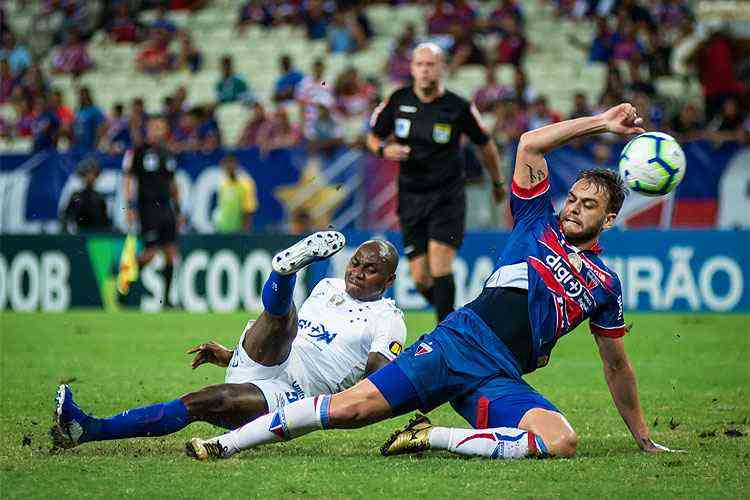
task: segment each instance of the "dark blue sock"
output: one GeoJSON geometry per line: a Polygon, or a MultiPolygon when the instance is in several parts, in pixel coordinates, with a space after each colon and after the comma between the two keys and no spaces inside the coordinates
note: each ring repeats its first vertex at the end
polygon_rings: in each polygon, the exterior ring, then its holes
{"type": "Polygon", "coordinates": [[[296,279],[296,274],[282,275],[273,270],[264,285],[262,293],[262,300],[265,310],[272,315],[279,316],[283,316],[287,314],[291,308],[293,301],[293,295],[296,279]]]}
{"type": "Polygon", "coordinates": [[[85,431],[79,442],[108,440],[138,437],[160,436],[170,434],[179,431],[190,423],[187,414],[187,409],[179,398],[169,402],[128,410],[112,417],[103,419],[92,418],[86,422],[85,431]]]}

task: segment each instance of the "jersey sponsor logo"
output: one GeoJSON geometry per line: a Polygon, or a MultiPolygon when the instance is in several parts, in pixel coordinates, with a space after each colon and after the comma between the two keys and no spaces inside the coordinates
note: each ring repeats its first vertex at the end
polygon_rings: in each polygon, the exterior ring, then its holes
{"type": "Polygon", "coordinates": [[[401,343],[397,341],[392,341],[389,345],[389,351],[396,356],[398,356],[402,351],[403,347],[401,343]]]}
{"type": "Polygon", "coordinates": [[[415,357],[431,353],[434,349],[428,344],[423,342],[421,343],[420,343],[414,355],[415,357]]]}
{"type": "Polygon", "coordinates": [[[335,338],[339,334],[335,333],[331,333],[323,324],[317,323],[312,323],[311,321],[303,319],[298,319],[298,328],[302,330],[309,330],[305,332],[307,336],[316,341],[324,342],[329,345],[335,338]]]}
{"type": "Polygon", "coordinates": [[[449,143],[451,136],[451,125],[443,123],[436,123],[433,128],[433,140],[437,143],[442,144],[449,143]]]}
{"type": "Polygon", "coordinates": [[[406,113],[416,113],[418,108],[414,106],[402,105],[400,107],[399,105],[399,110],[406,113]]]}
{"type": "Polygon", "coordinates": [[[403,118],[397,118],[395,121],[394,131],[394,135],[400,138],[404,138],[408,137],[410,130],[411,124],[411,120],[403,118]]]}

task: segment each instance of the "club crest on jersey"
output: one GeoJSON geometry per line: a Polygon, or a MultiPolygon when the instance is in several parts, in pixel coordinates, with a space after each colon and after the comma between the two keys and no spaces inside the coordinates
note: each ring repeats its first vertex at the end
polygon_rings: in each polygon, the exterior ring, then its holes
{"type": "Polygon", "coordinates": [[[568,259],[571,264],[576,270],[576,271],[580,273],[581,271],[583,262],[580,256],[577,252],[572,252],[568,254],[568,259]]]}
{"type": "Polygon", "coordinates": [[[450,142],[451,132],[451,125],[443,123],[436,123],[433,128],[433,139],[436,143],[443,144],[450,142]]]}
{"type": "Polygon", "coordinates": [[[392,341],[389,345],[389,351],[393,354],[397,356],[401,353],[403,347],[401,343],[397,341],[392,341]]]}
{"type": "Polygon", "coordinates": [[[420,343],[414,355],[415,357],[431,353],[434,349],[428,344],[423,342],[421,343],[420,343]]]}
{"type": "Polygon", "coordinates": [[[338,306],[344,303],[344,299],[341,295],[337,294],[335,294],[329,299],[329,303],[335,306],[338,306]]]}
{"type": "Polygon", "coordinates": [[[408,137],[410,130],[411,124],[411,120],[403,118],[397,118],[395,121],[394,131],[394,135],[400,138],[404,138],[408,137]]]}

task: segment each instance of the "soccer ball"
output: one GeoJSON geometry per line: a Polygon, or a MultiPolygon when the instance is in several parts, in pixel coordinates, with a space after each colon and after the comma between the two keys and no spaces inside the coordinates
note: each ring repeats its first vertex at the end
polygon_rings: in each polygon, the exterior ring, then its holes
{"type": "Polygon", "coordinates": [[[659,132],[646,132],[635,137],[624,147],[619,160],[619,167],[620,173],[631,190],[646,196],[660,196],[669,193],[680,183],[685,173],[686,167],[685,155],[681,147],[675,139],[667,134],[659,132]]]}

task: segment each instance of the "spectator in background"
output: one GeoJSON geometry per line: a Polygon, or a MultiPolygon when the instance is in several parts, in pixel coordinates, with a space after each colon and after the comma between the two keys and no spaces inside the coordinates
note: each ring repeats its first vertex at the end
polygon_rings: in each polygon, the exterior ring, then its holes
{"type": "Polygon", "coordinates": [[[175,56],[168,49],[169,42],[163,30],[150,30],[149,38],[143,45],[136,57],[136,66],[139,71],[148,74],[155,74],[160,73],[174,69],[175,63],[175,56]]]}
{"type": "Polygon", "coordinates": [[[6,58],[0,59],[0,103],[4,103],[9,101],[13,93],[13,89],[18,84],[18,80],[11,72],[9,61],[6,58]]]}
{"type": "Polygon", "coordinates": [[[52,101],[55,108],[58,119],[60,121],[61,129],[70,129],[75,119],[75,114],[70,107],[66,105],[64,95],[60,89],[53,89],[51,93],[52,97],[52,101]]]}
{"type": "Polygon", "coordinates": [[[365,2],[354,1],[349,7],[355,23],[358,28],[363,34],[366,40],[370,40],[374,35],[373,29],[365,11],[365,2]]]}
{"type": "Polygon", "coordinates": [[[620,24],[617,32],[614,37],[614,43],[612,51],[612,59],[616,61],[634,62],[636,67],[641,64],[645,50],[643,46],[637,38],[636,25],[628,20],[623,20],[620,24]]]}
{"type": "Polygon", "coordinates": [[[206,105],[198,108],[200,112],[199,119],[200,119],[197,132],[201,151],[207,153],[221,148],[223,142],[220,129],[215,114],[215,105],[206,105]]]}
{"type": "Polygon", "coordinates": [[[239,168],[236,156],[228,155],[221,160],[223,174],[219,185],[217,206],[213,214],[214,227],[218,233],[227,233],[248,232],[252,230],[253,217],[258,207],[258,202],[255,182],[251,177],[239,168]]]}
{"type": "Polygon", "coordinates": [[[477,89],[473,97],[473,101],[477,108],[482,113],[493,112],[500,100],[509,97],[512,93],[512,89],[505,85],[500,84],[497,79],[496,68],[493,64],[485,67],[485,81],[483,86],[477,89]]]}
{"type": "Polygon", "coordinates": [[[175,105],[180,111],[185,112],[189,111],[192,107],[192,106],[188,98],[186,86],[180,85],[175,91],[172,97],[175,101],[175,105]]]}
{"type": "Polygon", "coordinates": [[[191,36],[189,32],[185,30],[181,30],[178,35],[179,45],[179,52],[177,57],[176,68],[180,70],[186,69],[194,74],[201,70],[203,62],[203,56],[199,49],[194,44],[191,36]]]}
{"type": "Polygon", "coordinates": [[[339,76],[336,81],[334,92],[338,112],[345,117],[357,117],[362,116],[367,113],[370,101],[376,92],[375,87],[369,83],[362,80],[356,67],[350,66],[343,71],[339,76]]]}
{"type": "Polygon", "coordinates": [[[330,13],[325,11],[325,3],[321,0],[308,0],[302,10],[301,15],[302,21],[306,28],[307,36],[309,40],[321,40],[326,38],[327,34],[328,26],[330,22],[330,13]]]}
{"type": "Polygon", "coordinates": [[[344,139],[343,130],[336,121],[329,108],[321,104],[317,104],[317,116],[310,128],[311,132],[308,138],[308,151],[312,154],[317,154],[325,157],[329,157],[340,147],[344,145],[344,139]]]}
{"type": "Polygon", "coordinates": [[[177,26],[168,18],[168,11],[165,4],[162,3],[156,7],[156,19],[151,23],[150,28],[157,30],[162,30],[167,36],[171,40],[178,32],[177,26]]]}
{"type": "Polygon", "coordinates": [[[99,143],[106,132],[106,119],[100,108],[94,104],[89,87],[81,87],[79,91],[79,106],[76,112],[73,128],[72,150],[79,152],[86,152],[98,149],[99,143]]]}
{"type": "Polygon", "coordinates": [[[450,63],[447,68],[450,74],[455,74],[459,67],[465,65],[485,65],[487,61],[483,51],[476,42],[474,38],[474,31],[462,28],[460,24],[456,24],[451,28],[450,32],[454,42],[449,52],[451,58],[450,63]]]}
{"type": "Polygon", "coordinates": [[[574,96],[573,101],[573,106],[569,118],[572,119],[588,116],[592,115],[593,113],[588,103],[586,95],[582,92],[578,91],[574,96]]]}
{"type": "Polygon", "coordinates": [[[118,102],[113,105],[111,113],[107,120],[106,143],[106,149],[109,154],[121,154],[131,147],[132,143],[130,136],[129,120],[124,114],[124,107],[122,103],[118,102]]]}
{"type": "Polygon", "coordinates": [[[237,147],[244,148],[258,146],[259,144],[259,132],[263,127],[267,120],[266,112],[264,106],[258,100],[251,105],[250,116],[243,129],[237,141],[237,147]]]}
{"type": "Polygon", "coordinates": [[[225,103],[241,101],[253,101],[252,92],[249,91],[247,83],[240,76],[235,73],[233,66],[233,61],[231,55],[224,55],[221,60],[221,78],[216,85],[216,98],[219,103],[225,103]]]}
{"type": "Polygon", "coordinates": [[[537,94],[536,90],[530,86],[522,67],[516,66],[514,69],[513,94],[516,99],[520,99],[525,103],[531,102],[536,98],[537,94]]]}
{"type": "Polygon", "coordinates": [[[596,17],[596,31],[589,48],[589,54],[588,58],[591,63],[608,63],[612,57],[614,48],[615,40],[614,34],[609,27],[607,20],[603,17],[596,17]]]}
{"type": "Polygon", "coordinates": [[[723,101],[721,112],[708,124],[709,133],[709,137],[717,143],[721,143],[730,141],[743,142],[746,131],[744,128],[745,121],[747,117],[747,110],[741,110],[739,100],[735,97],[729,97],[723,101]]]}
{"type": "Polygon", "coordinates": [[[2,30],[2,48],[0,48],[0,60],[7,60],[10,70],[10,74],[16,77],[20,76],[26,69],[30,67],[32,63],[32,59],[30,54],[26,47],[18,43],[12,31],[10,29],[6,30],[2,30]]]}
{"type": "Polygon", "coordinates": [[[32,65],[26,70],[21,79],[18,88],[24,94],[33,97],[37,97],[43,94],[48,94],[50,90],[50,87],[44,74],[38,65],[32,65]]]}
{"type": "Polygon", "coordinates": [[[167,120],[169,131],[175,130],[179,126],[181,115],[182,117],[183,112],[174,96],[169,95],[164,97],[163,102],[162,116],[167,120]]]}
{"type": "Polygon", "coordinates": [[[32,127],[35,115],[34,108],[34,104],[35,98],[31,96],[21,96],[16,105],[16,116],[18,117],[15,126],[15,135],[25,138],[33,135],[32,127]]]}
{"type": "Polygon", "coordinates": [[[264,123],[258,132],[258,143],[260,147],[262,156],[267,156],[269,152],[278,149],[290,148],[299,143],[301,136],[299,128],[291,123],[287,112],[283,107],[279,107],[272,115],[270,119],[264,123]]]}
{"type": "Polygon", "coordinates": [[[338,10],[334,15],[327,29],[328,52],[335,54],[341,53],[348,54],[361,50],[366,44],[367,40],[365,34],[357,23],[355,19],[344,10],[338,10]]]}
{"type": "Polygon", "coordinates": [[[503,20],[508,17],[514,17],[518,21],[519,25],[523,25],[523,15],[519,6],[515,0],[501,0],[499,4],[490,14],[484,24],[484,28],[489,31],[497,33],[502,31],[503,20]]]}
{"type": "Polygon", "coordinates": [[[131,12],[127,1],[121,0],[113,3],[111,16],[105,23],[105,30],[110,39],[116,43],[137,43],[142,37],[143,28],[131,12]]]}
{"type": "Polygon", "coordinates": [[[111,229],[111,223],[107,213],[107,207],[105,198],[95,190],[95,185],[100,173],[100,168],[94,159],[86,159],[81,162],[76,172],[83,180],[84,188],[73,193],[66,207],[61,215],[61,225],[64,232],[106,231],[111,229]]]}
{"type": "Polygon", "coordinates": [[[705,100],[705,107],[706,120],[710,122],[722,110],[724,101],[732,97],[741,98],[747,94],[749,88],[739,79],[737,68],[739,61],[735,56],[735,40],[726,33],[714,27],[710,27],[713,31],[700,43],[693,50],[692,54],[688,56],[688,60],[696,65],[705,100]]]}
{"type": "Polygon", "coordinates": [[[443,0],[436,0],[432,11],[427,20],[427,34],[432,35],[447,34],[452,26],[458,22],[458,20],[454,15],[454,10],[451,4],[443,0]]]}
{"type": "Polygon", "coordinates": [[[169,139],[169,149],[175,153],[191,152],[199,150],[201,146],[198,130],[203,117],[202,111],[197,107],[187,112],[182,114],[177,127],[171,131],[169,139]]]}
{"type": "Polygon", "coordinates": [[[329,84],[328,86],[324,80],[325,66],[323,60],[319,58],[313,62],[311,75],[305,77],[296,88],[295,99],[298,103],[300,108],[300,128],[303,130],[305,137],[309,137],[312,132],[311,126],[317,118],[318,109],[318,105],[322,105],[332,109],[335,104],[335,100],[329,84]]]}
{"type": "Polygon", "coordinates": [[[93,63],[88,54],[85,44],[81,39],[77,31],[73,30],[68,34],[67,40],[63,45],[59,46],[53,51],[52,60],[52,71],[59,74],[63,73],[72,75],[77,77],[89,69],[93,67],[93,63]]]}
{"type": "Polygon", "coordinates": [[[392,50],[384,68],[383,72],[387,74],[390,82],[395,85],[400,86],[408,84],[411,80],[411,57],[413,40],[405,36],[401,36],[392,50]]]}
{"type": "Polygon", "coordinates": [[[285,103],[293,100],[297,86],[305,76],[293,67],[291,56],[285,54],[280,57],[281,76],[276,81],[274,88],[274,93],[273,100],[277,103],[285,103]]]}
{"type": "Polygon", "coordinates": [[[54,107],[48,94],[45,93],[35,98],[33,111],[34,115],[31,124],[31,131],[33,140],[32,151],[34,153],[42,152],[52,150],[56,150],[60,125],[54,107]]]}
{"type": "Polygon", "coordinates": [[[700,139],[703,135],[704,126],[701,120],[700,114],[697,106],[693,103],[689,102],[682,106],[672,119],[670,125],[671,131],[679,142],[688,142],[700,139]]]}
{"type": "Polygon", "coordinates": [[[495,55],[495,62],[503,64],[510,64],[514,66],[521,66],[526,52],[528,43],[522,31],[519,22],[516,17],[512,16],[504,17],[501,23],[501,35],[496,48],[495,55]]]}
{"type": "Polygon", "coordinates": [[[530,129],[525,100],[518,98],[510,100],[505,100],[500,103],[496,112],[496,119],[492,134],[494,136],[499,136],[502,140],[509,141],[517,141],[523,133],[530,129]]]}
{"type": "Polygon", "coordinates": [[[269,28],[273,26],[275,22],[271,5],[268,4],[261,0],[250,0],[240,6],[236,26],[237,31],[243,35],[247,28],[254,25],[259,25],[265,28],[269,28]]]}
{"type": "Polygon", "coordinates": [[[549,107],[547,97],[543,95],[541,95],[534,100],[529,113],[529,128],[532,130],[554,123],[561,121],[562,117],[560,113],[554,110],[549,107]]]}
{"type": "Polygon", "coordinates": [[[132,146],[136,147],[144,144],[147,128],[148,116],[145,110],[143,98],[137,97],[132,100],[131,107],[131,113],[129,119],[129,130],[132,146]]]}

